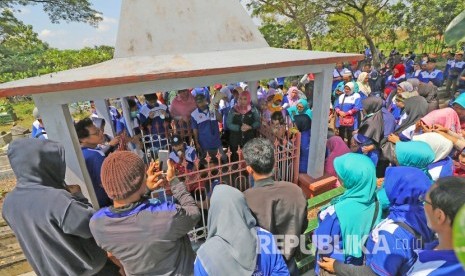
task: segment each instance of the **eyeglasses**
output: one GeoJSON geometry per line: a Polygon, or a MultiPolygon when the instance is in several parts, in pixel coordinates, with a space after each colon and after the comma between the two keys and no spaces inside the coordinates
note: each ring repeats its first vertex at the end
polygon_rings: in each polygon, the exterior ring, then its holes
{"type": "Polygon", "coordinates": [[[433,204],[425,199],[426,197],[426,195],[420,195],[418,199],[422,204],[423,202],[423,205],[428,204],[431,206],[433,206],[433,204]]]}

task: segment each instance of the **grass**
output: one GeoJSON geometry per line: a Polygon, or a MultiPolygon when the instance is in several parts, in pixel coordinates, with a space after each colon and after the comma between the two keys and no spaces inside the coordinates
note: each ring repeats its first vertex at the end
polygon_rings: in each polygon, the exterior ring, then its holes
{"type": "MultiPolygon", "coordinates": [[[[17,119],[15,122],[16,124],[28,129],[31,130],[32,124],[35,120],[32,114],[33,110],[35,106],[33,101],[23,101],[25,102],[12,103],[13,108],[15,113],[16,113],[17,119]]],[[[90,111],[84,110],[81,112],[77,112],[72,115],[74,120],[79,120],[87,118],[91,115],[90,111]]],[[[13,123],[9,123],[11,124],[0,125],[0,132],[4,131],[9,132],[13,126],[13,123]]]]}
{"type": "MultiPolygon", "coordinates": [[[[34,104],[33,101],[23,101],[25,102],[21,102],[12,104],[14,110],[17,116],[16,124],[31,130],[31,126],[35,119],[32,115],[32,112],[34,108],[34,104]]],[[[4,131],[8,133],[13,126],[13,123],[10,124],[0,125],[0,132],[4,131]]]]}

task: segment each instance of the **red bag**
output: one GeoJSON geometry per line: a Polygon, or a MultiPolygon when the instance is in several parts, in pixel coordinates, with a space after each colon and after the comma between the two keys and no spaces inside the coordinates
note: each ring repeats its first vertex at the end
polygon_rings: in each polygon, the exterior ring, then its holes
{"type": "MultiPolygon", "coordinates": [[[[340,126],[350,127],[354,125],[354,116],[350,115],[346,113],[347,114],[343,117],[339,117],[339,120],[340,126]]],[[[346,98],[346,95],[344,95],[344,97],[342,101],[341,105],[342,107],[344,103],[346,98]]]]}
{"type": "Polygon", "coordinates": [[[354,117],[351,115],[347,115],[344,117],[339,117],[339,121],[341,127],[342,126],[350,127],[354,125],[354,117]]]}

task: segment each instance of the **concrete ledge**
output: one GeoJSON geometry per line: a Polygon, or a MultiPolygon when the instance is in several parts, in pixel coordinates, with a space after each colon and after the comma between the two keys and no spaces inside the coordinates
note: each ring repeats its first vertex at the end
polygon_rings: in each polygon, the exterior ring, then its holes
{"type": "Polygon", "coordinates": [[[337,180],[337,178],[333,176],[324,176],[320,178],[314,179],[310,176],[306,174],[299,174],[298,183],[299,186],[305,194],[307,198],[311,198],[318,195],[330,190],[334,188],[337,180]]]}
{"type": "Polygon", "coordinates": [[[8,144],[12,141],[12,134],[13,133],[9,132],[5,134],[0,136],[0,147],[2,147],[8,144]]]}

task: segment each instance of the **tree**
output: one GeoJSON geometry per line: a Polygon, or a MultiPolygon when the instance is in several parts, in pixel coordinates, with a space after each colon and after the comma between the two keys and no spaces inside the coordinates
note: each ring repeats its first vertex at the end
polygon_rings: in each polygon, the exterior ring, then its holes
{"type": "Polygon", "coordinates": [[[13,9],[18,6],[36,5],[40,4],[43,6],[43,10],[47,13],[52,23],[57,23],[61,21],[72,22],[82,22],[90,24],[93,26],[97,26],[98,22],[102,20],[101,14],[97,11],[93,9],[89,0],[0,0],[0,9],[13,9]]]}
{"type": "Polygon", "coordinates": [[[449,0],[427,0],[421,1],[407,0],[408,4],[404,13],[403,24],[404,22],[404,27],[408,34],[410,39],[421,45],[433,45],[434,49],[425,49],[424,52],[431,51],[436,53],[442,50],[445,45],[444,42],[444,33],[450,21],[465,9],[465,1],[449,0]]]}
{"type": "Polygon", "coordinates": [[[354,29],[358,30],[365,39],[371,50],[375,66],[379,65],[378,51],[375,45],[373,37],[373,32],[378,24],[378,15],[385,10],[388,5],[390,0],[322,0],[316,2],[320,5],[320,9],[324,10],[328,14],[333,14],[341,16],[350,22],[354,29]]]}
{"type": "MultiPolygon", "coordinates": [[[[253,15],[263,18],[283,17],[287,18],[295,26],[299,32],[305,39],[307,50],[313,50],[312,39],[312,34],[321,32],[323,30],[324,22],[324,16],[319,10],[315,8],[314,1],[310,0],[251,0],[247,7],[253,11],[253,15]]],[[[276,23],[281,20],[275,18],[276,23]]]]}
{"type": "Polygon", "coordinates": [[[20,79],[76,68],[91,65],[112,59],[114,50],[114,47],[104,46],[100,46],[92,48],[88,47],[80,50],[61,50],[50,48],[40,51],[20,53],[15,53],[6,57],[0,58],[0,83],[20,79]]]}
{"type": "Polygon", "coordinates": [[[295,45],[300,41],[300,37],[296,27],[292,23],[284,21],[282,22],[276,22],[274,19],[264,18],[260,30],[263,35],[265,39],[271,47],[282,48],[299,48],[295,45]]]}

